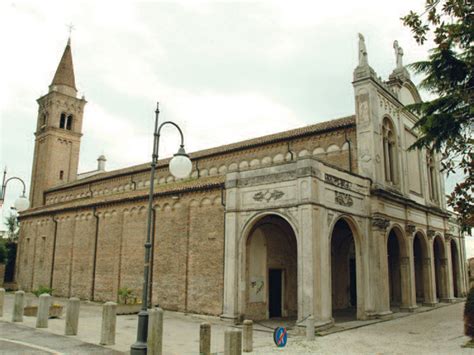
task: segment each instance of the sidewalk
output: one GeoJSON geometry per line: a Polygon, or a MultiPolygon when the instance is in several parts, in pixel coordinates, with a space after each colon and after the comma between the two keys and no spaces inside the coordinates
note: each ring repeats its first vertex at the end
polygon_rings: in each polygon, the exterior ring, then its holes
{"type": "MultiPolygon", "coordinates": [[[[224,330],[232,324],[221,320],[217,317],[194,315],[187,315],[178,312],[164,311],[163,355],[180,354],[195,354],[199,352],[199,327],[202,322],[207,322],[211,324],[211,351],[216,354],[224,351],[224,330]]],[[[98,346],[100,339],[102,308],[101,304],[81,301],[78,336],[65,336],[98,346]]],[[[123,315],[117,316],[116,345],[103,347],[105,348],[127,353],[136,339],[137,315],[123,315]]],[[[63,335],[65,324],[65,311],[61,319],[50,319],[48,329],[37,329],[40,332],[63,335]]],[[[273,345],[272,334],[267,332],[254,331],[254,347],[269,346],[273,345]]],[[[5,297],[4,316],[0,317],[0,321],[11,323],[14,297],[13,293],[8,292],[5,297]]],[[[33,328],[35,327],[36,317],[25,317],[22,325],[33,328]]],[[[67,299],[54,297],[54,303],[67,305],[67,299]]],[[[26,299],[34,299],[33,304],[37,304],[36,296],[26,295],[26,299]]],[[[4,338],[3,331],[0,338],[4,338]]]]}

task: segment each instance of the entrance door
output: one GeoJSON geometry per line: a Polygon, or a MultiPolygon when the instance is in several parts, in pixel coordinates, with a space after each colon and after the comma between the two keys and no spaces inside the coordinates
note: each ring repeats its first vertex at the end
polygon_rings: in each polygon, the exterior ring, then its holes
{"type": "Polygon", "coordinates": [[[269,272],[269,318],[276,317],[282,317],[281,311],[282,305],[282,269],[270,269],[269,272]]]}

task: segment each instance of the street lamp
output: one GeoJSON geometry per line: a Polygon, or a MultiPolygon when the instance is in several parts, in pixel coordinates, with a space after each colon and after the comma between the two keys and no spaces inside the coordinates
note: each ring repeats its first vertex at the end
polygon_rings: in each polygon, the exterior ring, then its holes
{"type": "Polygon", "coordinates": [[[27,209],[28,209],[30,203],[27,197],[26,196],[26,186],[24,182],[21,178],[17,177],[11,177],[7,179],[6,178],[6,173],[7,175],[6,167],[4,171],[3,178],[2,187],[0,191],[0,207],[1,207],[4,201],[6,192],[7,183],[12,180],[18,180],[22,183],[23,187],[23,190],[22,195],[15,200],[14,205],[15,209],[19,212],[21,212],[27,209]]]}
{"type": "Polygon", "coordinates": [[[179,131],[181,138],[181,142],[180,147],[169,163],[169,169],[171,174],[177,178],[185,178],[191,173],[192,167],[192,163],[184,149],[184,137],[182,132],[178,125],[170,121],[166,121],[158,126],[159,106],[159,102],[155,111],[155,122],[153,146],[150,180],[150,185],[148,201],[147,220],[147,233],[145,245],[144,276],[142,303],[142,307],[138,315],[137,340],[131,347],[131,354],[147,354],[148,322],[148,298],[150,258],[152,243],[151,245],[152,225],[152,215],[154,188],[154,182],[156,169],[158,160],[158,156],[160,136],[161,129],[166,125],[172,125],[179,131]]]}

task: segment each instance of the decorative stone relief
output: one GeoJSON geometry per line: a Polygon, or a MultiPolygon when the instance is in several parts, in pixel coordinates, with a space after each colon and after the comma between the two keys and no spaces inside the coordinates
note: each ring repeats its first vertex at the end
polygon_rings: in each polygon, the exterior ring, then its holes
{"type": "Polygon", "coordinates": [[[352,185],[352,183],[348,181],[335,176],[329,174],[325,174],[325,182],[326,182],[332,185],[340,187],[346,189],[351,189],[352,185]]]}
{"type": "Polygon", "coordinates": [[[253,199],[258,202],[264,201],[268,202],[273,199],[273,200],[277,200],[283,197],[285,193],[284,192],[279,190],[275,190],[271,191],[267,189],[267,190],[259,192],[255,194],[254,193],[253,199]]]}
{"type": "Polygon", "coordinates": [[[382,230],[386,230],[390,224],[390,221],[384,217],[380,215],[374,215],[372,218],[372,225],[377,228],[382,230]]]}
{"type": "Polygon", "coordinates": [[[354,203],[352,197],[348,194],[342,193],[338,191],[335,191],[335,202],[340,205],[348,207],[351,207],[353,204],[354,203]]]}
{"type": "Polygon", "coordinates": [[[427,236],[431,239],[433,239],[435,235],[435,231],[430,229],[430,230],[427,231],[427,236]]]}
{"type": "Polygon", "coordinates": [[[407,233],[411,233],[411,234],[415,232],[416,230],[416,226],[412,224],[407,224],[405,228],[405,230],[407,233]]]}
{"type": "Polygon", "coordinates": [[[445,236],[445,241],[448,242],[450,242],[453,237],[453,234],[449,233],[445,233],[444,238],[445,236]]]}

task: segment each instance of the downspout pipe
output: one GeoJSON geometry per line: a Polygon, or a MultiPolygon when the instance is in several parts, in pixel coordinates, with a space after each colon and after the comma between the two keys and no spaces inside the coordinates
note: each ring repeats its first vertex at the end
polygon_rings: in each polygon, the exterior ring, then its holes
{"type": "Polygon", "coordinates": [[[54,275],[55,259],[56,249],[57,239],[58,221],[55,214],[53,216],[54,229],[53,242],[52,259],[50,277],[50,284],[49,286],[52,290],[53,286],[53,279],[54,275]]]}
{"type": "Polygon", "coordinates": [[[94,246],[93,259],[92,274],[92,278],[91,291],[90,300],[92,301],[94,300],[95,286],[96,271],[97,259],[98,239],[99,229],[99,217],[97,213],[97,209],[98,208],[94,207],[93,212],[93,216],[95,217],[96,221],[95,229],[94,246]]]}

